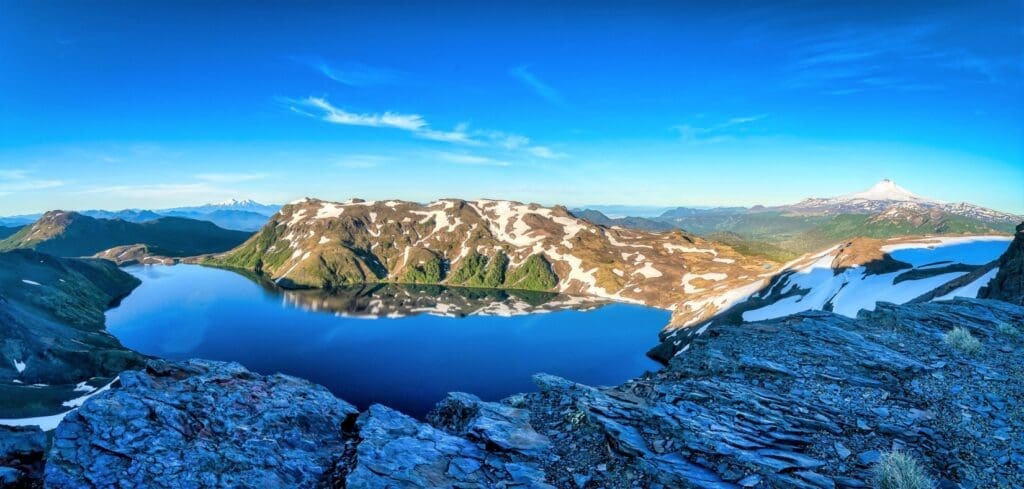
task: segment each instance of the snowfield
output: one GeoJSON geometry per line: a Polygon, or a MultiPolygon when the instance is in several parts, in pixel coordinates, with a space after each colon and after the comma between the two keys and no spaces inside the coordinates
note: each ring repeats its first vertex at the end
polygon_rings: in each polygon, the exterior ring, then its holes
{"type": "MultiPolygon", "coordinates": [[[[876,302],[888,302],[900,304],[910,301],[968,273],[964,271],[952,271],[915,279],[896,279],[907,272],[933,270],[956,264],[980,266],[996,260],[1005,250],[1011,238],[1002,236],[932,238],[903,242],[882,246],[881,250],[896,260],[910,264],[914,268],[873,275],[863,266],[852,267],[839,272],[831,266],[835,257],[833,249],[816,256],[811,263],[786,271],[772,288],[761,293],[760,297],[791,294],[763,307],[744,311],[741,317],[746,321],[756,321],[784,316],[804,311],[829,309],[844,316],[855,317],[860,310],[874,310],[876,302]]],[[[945,300],[956,296],[977,297],[978,290],[996,275],[994,269],[978,279],[935,300],[945,300]]]]}

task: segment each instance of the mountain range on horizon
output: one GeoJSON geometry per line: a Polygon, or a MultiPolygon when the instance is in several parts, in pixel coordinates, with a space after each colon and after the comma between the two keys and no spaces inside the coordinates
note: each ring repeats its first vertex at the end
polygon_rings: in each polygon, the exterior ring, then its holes
{"type": "MultiPolygon", "coordinates": [[[[119,219],[130,222],[139,223],[155,220],[161,217],[178,217],[211,222],[225,229],[244,231],[254,231],[260,228],[281,206],[270,204],[262,204],[250,199],[230,199],[217,203],[152,210],[142,209],[102,210],[97,209],[74,211],[82,215],[102,219],[119,219]]],[[[44,214],[40,213],[5,217],[0,217],[0,239],[16,232],[17,228],[37,221],[44,214]],[[5,233],[4,228],[10,231],[5,233]]]]}
{"type": "Polygon", "coordinates": [[[599,224],[659,231],[678,228],[731,245],[745,252],[759,254],[783,261],[824,248],[833,243],[854,237],[885,238],[899,236],[941,234],[947,235],[968,234],[1012,234],[1015,227],[1024,217],[967,203],[945,203],[918,195],[885,178],[868,189],[834,197],[813,197],[791,204],[776,206],[728,207],[704,208],[682,207],[668,210],[656,217],[632,217],[610,218],[593,209],[580,209],[573,212],[599,224]]]}

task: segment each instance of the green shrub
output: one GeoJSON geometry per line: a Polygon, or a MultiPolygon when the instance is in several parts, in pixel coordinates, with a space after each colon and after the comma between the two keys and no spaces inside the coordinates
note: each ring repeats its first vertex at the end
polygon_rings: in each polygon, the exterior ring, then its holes
{"type": "Polygon", "coordinates": [[[945,334],[944,341],[951,346],[968,354],[974,354],[980,351],[982,346],[979,340],[972,336],[968,329],[957,326],[945,334]]]}
{"type": "Polygon", "coordinates": [[[437,284],[443,279],[443,271],[442,264],[438,258],[434,257],[425,260],[422,264],[408,267],[401,282],[419,284],[437,284]]]}
{"type": "Polygon", "coordinates": [[[999,323],[997,327],[997,332],[1008,336],[1012,336],[1016,337],[1021,335],[1021,331],[1013,326],[1007,323],[999,323]]]}
{"type": "Polygon", "coordinates": [[[528,257],[521,266],[509,272],[506,277],[505,286],[509,288],[516,289],[540,291],[546,291],[552,289],[558,282],[558,277],[552,272],[550,263],[540,254],[528,257]]]}
{"type": "Polygon", "coordinates": [[[457,270],[451,274],[448,282],[453,285],[462,285],[471,286],[477,282],[482,282],[488,260],[485,256],[481,255],[475,251],[471,251],[466,257],[462,259],[457,270]]]}
{"type": "Polygon", "coordinates": [[[483,280],[483,287],[496,288],[500,287],[504,284],[506,269],[510,260],[505,253],[499,251],[488,265],[483,280]]]}
{"type": "Polygon", "coordinates": [[[885,453],[875,468],[875,484],[878,489],[931,489],[935,488],[935,483],[925,472],[914,457],[899,451],[885,453]]]}

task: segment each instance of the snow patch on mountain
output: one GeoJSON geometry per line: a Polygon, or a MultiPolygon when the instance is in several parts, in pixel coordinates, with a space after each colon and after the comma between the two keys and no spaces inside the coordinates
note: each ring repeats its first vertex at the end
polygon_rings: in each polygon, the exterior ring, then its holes
{"type": "Polygon", "coordinates": [[[835,200],[846,201],[860,200],[885,201],[936,202],[920,196],[898,185],[894,182],[888,179],[884,179],[864,191],[843,195],[835,198],[835,200]]]}

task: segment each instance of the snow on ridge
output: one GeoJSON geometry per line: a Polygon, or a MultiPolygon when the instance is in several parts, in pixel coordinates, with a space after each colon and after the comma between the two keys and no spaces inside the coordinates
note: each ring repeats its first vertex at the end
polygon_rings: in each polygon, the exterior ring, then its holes
{"type": "Polygon", "coordinates": [[[929,199],[917,195],[887,179],[884,179],[864,191],[843,195],[832,200],[843,201],[866,200],[875,201],[892,201],[915,202],[936,202],[929,199]]]}
{"type": "Polygon", "coordinates": [[[320,219],[335,218],[341,216],[345,210],[345,206],[335,203],[325,202],[321,204],[314,219],[320,219]]]}
{"type": "Polygon", "coordinates": [[[41,286],[42,285],[38,282],[31,280],[26,279],[22,279],[22,282],[26,284],[37,286],[41,286]]]}
{"type": "Polygon", "coordinates": [[[671,243],[663,243],[663,245],[670,253],[678,251],[684,253],[708,253],[717,256],[717,251],[713,249],[706,249],[673,244],[671,243]]]}

